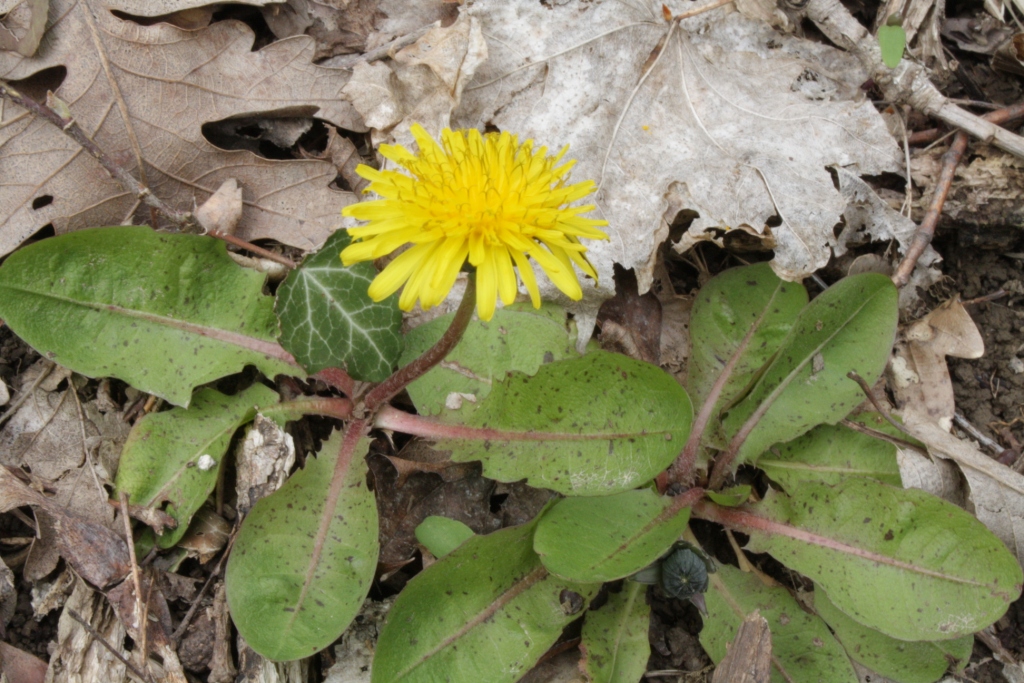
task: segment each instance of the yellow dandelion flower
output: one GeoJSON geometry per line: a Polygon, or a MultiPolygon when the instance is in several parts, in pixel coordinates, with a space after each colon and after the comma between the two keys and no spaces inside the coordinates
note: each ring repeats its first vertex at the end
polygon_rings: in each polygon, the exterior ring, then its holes
{"type": "Polygon", "coordinates": [[[544,146],[535,151],[531,140],[520,144],[517,137],[506,132],[482,134],[478,131],[443,131],[440,145],[418,123],[410,128],[420,150],[415,155],[399,145],[381,145],[380,153],[409,172],[380,171],[364,165],[357,166],[357,174],[372,182],[367,189],[382,198],[345,207],[343,214],[369,223],[348,231],[355,241],[340,254],[345,265],[380,258],[409,243],[411,247],[392,261],[370,284],[369,296],[379,302],[405,285],[398,306],[410,311],[418,299],[426,310],[444,301],[466,260],[477,269],[477,312],[482,321],[492,318],[499,295],[504,304],[512,303],[518,290],[516,269],[535,307],[540,307],[539,289],[528,256],[538,263],[552,282],[572,300],[580,300],[582,292],[573,264],[596,281],[597,273],[586,257],[580,238],[607,239],[607,234],[595,228],[608,222],[580,217],[595,206],[567,206],[594,191],[593,181],[567,184],[573,161],[559,164],[568,147],[551,157],[544,146]]]}

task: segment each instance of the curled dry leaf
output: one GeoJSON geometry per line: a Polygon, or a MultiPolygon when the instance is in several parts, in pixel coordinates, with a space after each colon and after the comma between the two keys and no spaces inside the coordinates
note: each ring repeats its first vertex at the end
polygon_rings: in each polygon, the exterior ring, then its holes
{"type": "Polygon", "coordinates": [[[351,79],[342,91],[371,128],[378,142],[390,137],[407,146],[414,140],[408,130],[412,123],[421,123],[433,136],[449,125],[451,114],[460,101],[465,86],[488,56],[488,49],[481,30],[481,21],[463,13],[454,24],[446,28],[434,27],[415,42],[398,52],[390,63],[356,64],[351,79]]]}
{"type": "Polygon", "coordinates": [[[214,230],[229,234],[233,234],[240,220],[243,209],[243,193],[236,179],[230,178],[222,183],[215,193],[206,200],[196,211],[196,218],[200,225],[207,231],[214,230]]]}
{"type": "Polygon", "coordinates": [[[30,57],[36,52],[46,25],[49,0],[5,0],[0,3],[0,50],[14,51],[23,56],[30,57]]]}
{"type": "Polygon", "coordinates": [[[926,316],[904,329],[896,346],[896,352],[889,371],[897,401],[904,415],[915,414],[948,430],[952,425],[955,403],[950,375],[945,357],[978,358],[984,354],[984,342],[976,326],[957,298],[944,303],[926,316]]]}
{"type": "MultiPolygon", "coordinates": [[[[241,22],[225,21],[191,32],[161,22],[145,27],[80,0],[52,0],[51,13],[55,18],[44,37],[45,50],[32,59],[0,52],[0,71],[7,80],[19,81],[53,68],[66,69],[66,77],[54,93],[68,104],[78,125],[109,154],[165,201],[182,211],[203,203],[228,178],[237,178],[244,190],[243,222],[237,236],[248,241],[267,237],[308,250],[320,245],[335,226],[340,209],[353,200],[350,194],[328,190],[337,173],[332,164],[314,160],[269,161],[245,151],[219,151],[202,136],[203,123],[259,112],[318,118],[345,129],[366,130],[357,112],[338,95],[349,73],[312,65],[313,39],[301,35],[252,52],[253,32],[241,22]]],[[[0,187],[0,255],[6,254],[49,222],[59,234],[86,227],[152,221],[150,212],[99,167],[97,162],[51,124],[33,118],[16,106],[3,108],[0,142],[6,152],[0,160],[0,176],[20,181],[0,187]]]]}
{"type": "Polygon", "coordinates": [[[599,216],[608,220],[610,241],[586,244],[600,276],[600,288],[584,288],[587,298],[580,306],[592,320],[600,301],[611,296],[613,262],[636,271],[641,293],[650,288],[657,247],[668,235],[670,196],[679,196],[677,204],[698,214],[677,248],[684,250],[701,240],[721,238],[710,230],[748,229],[759,234],[775,252],[774,268],[787,279],[797,279],[823,266],[829,259],[829,239],[847,204],[825,168],[838,165],[860,175],[899,169],[898,148],[879,115],[858,89],[865,76],[855,58],[825,45],[778,33],[767,26],[722,9],[682,21],[675,30],[646,6],[607,1],[584,4],[502,3],[494,0],[475,3],[465,11],[480,20],[490,56],[466,91],[452,121],[460,127],[497,126],[555,150],[568,143],[578,163],[572,172],[575,179],[593,178],[601,187],[595,199],[599,216]],[[774,228],[765,227],[776,218],[782,222],[774,228]]]}

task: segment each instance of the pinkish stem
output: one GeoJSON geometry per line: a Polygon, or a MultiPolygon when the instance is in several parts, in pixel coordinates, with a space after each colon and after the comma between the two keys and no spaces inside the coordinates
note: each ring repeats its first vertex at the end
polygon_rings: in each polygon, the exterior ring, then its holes
{"type": "Polygon", "coordinates": [[[260,412],[266,417],[283,419],[287,421],[299,419],[306,415],[318,415],[347,420],[352,418],[352,402],[346,398],[319,397],[313,396],[287,401],[261,408],[260,412]]]}
{"type": "Polygon", "coordinates": [[[383,406],[378,412],[373,423],[374,427],[396,431],[432,439],[490,440],[501,441],[580,441],[622,439],[651,434],[642,432],[608,433],[604,432],[584,433],[503,430],[454,424],[446,424],[430,418],[407,413],[389,406],[383,406]]]}
{"type": "Polygon", "coordinates": [[[384,381],[369,392],[364,399],[364,405],[371,413],[388,402],[410,384],[444,359],[447,355],[460,341],[471,319],[476,302],[476,285],[475,276],[470,274],[462,300],[448,329],[435,345],[407,365],[399,369],[384,381]]]}

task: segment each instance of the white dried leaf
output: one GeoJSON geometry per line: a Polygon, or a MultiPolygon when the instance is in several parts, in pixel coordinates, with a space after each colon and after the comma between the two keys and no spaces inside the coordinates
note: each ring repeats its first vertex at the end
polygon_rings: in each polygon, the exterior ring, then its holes
{"type": "MultiPolygon", "coordinates": [[[[608,220],[610,241],[586,243],[600,276],[600,287],[584,287],[586,299],[575,309],[583,315],[582,326],[613,289],[612,264],[635,269],[641,293],[650,287],[657,246],[667,233],[664,217],[673,193],[681,199],[681,205],[699,214],[678,246],[681,251],[701,240],[718,239],[711,229],[747,229],[763,235],[775,252],[774,269],[786,279],[798,279],[822,267],[830,257],[829,242],[847,204],[825,167],[838,166],[860,175],[899,169],[899,151],[880,116],[857,88],[866,78],[855,58],[832,48],[776,32],[769,27],[720,10],[683,21],[662,47],[670,28],[660,17],[660,7],[609,1],[566,5],[483,0],[465,10],[481,22],[491,56],[467,90],[452,122],[459,127],[497,126],[556,150],[569,143],[576,181],[591,177],[600,183],[596,214],[608,220]],[[765,224],[778,215],[782,224],[770,229],[765,224]]],[[[544,296],[559,297],[548,283],[544,296]]]]}

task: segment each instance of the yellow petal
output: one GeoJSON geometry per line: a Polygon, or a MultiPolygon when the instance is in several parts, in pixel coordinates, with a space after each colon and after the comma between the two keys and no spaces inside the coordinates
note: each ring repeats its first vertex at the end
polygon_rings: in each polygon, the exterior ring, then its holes
{"type": "Polygon", "coordinates": [[[483,262],[477,268],[477,310],[480,320],[487,322],[492,319],[496,307],[497,289],[495,266],[493,259],[493,251],[488,251],[483,262]]]}
{"type": "Polygon", "coordinates": [[[539,308],[541,304],[540,294],[532,267],[527,258],[520,252],[513,250],[510,252],[516,263],[519,275],[527,289],[530,295],[534,308],[539,308]]]}
{"type": "Polygon", "coordinates": [[[429,252],[430,245],[411,248],[394,259],[372,282],[368,291],[369,296],[375,301],[381,301],[395,292],[408,280],[415,269],[421,265],[425,254],[429,252]]]}
{"type": "Polygon", "coordinates": [[[499,294],[504,305],[509,305],[514,302],[518,291],[516,275],[507,249],[503,247],[501,248],[492,250],[492,256],[496,269],[496,274],[498,290],[499,294]]]}

